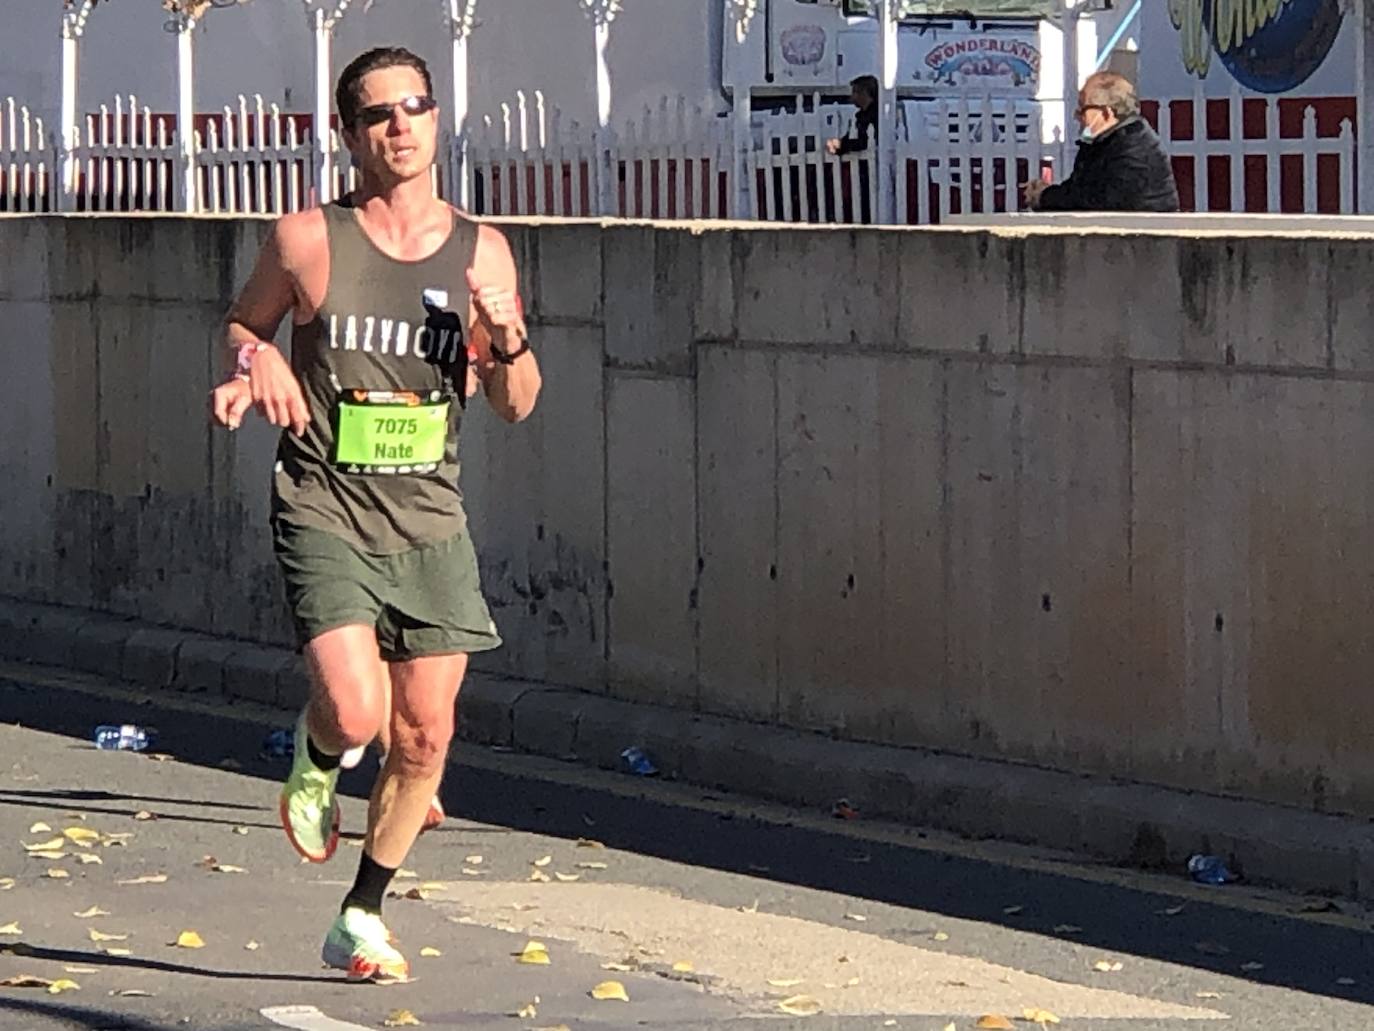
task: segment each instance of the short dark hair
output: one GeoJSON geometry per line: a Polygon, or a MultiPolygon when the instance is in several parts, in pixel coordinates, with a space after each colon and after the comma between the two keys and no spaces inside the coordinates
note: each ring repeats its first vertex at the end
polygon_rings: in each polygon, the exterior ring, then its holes
{"type": "Polygon", "coordinates": [[[425,61],[413,52],[403,47],[384,47],[371,49],[357,57],[343,70],[337,83],[335,99],[341,126],[350,130],[356,121],[360,105],[361,81],[372,72],[394,67],[411,67],[422,77],[428,95],[433,96],[433,83],[431,74],[425,61]]]}
{"type": "Polygon", "coordinates": [[[862,93],[872,100],[877,100],[879,96],[879,81],[874,75],[863,75],[853,79],[850,84],[852,90],[862,93]]]}

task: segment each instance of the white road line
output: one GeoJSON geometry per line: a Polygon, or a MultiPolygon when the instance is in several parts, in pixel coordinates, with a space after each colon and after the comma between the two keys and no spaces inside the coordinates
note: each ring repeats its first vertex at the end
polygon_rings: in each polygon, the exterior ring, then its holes
{"type": "Polygon", "coordinates": [[[265,1008],[260,1011],[261,1015],[281,1026],[303,1031],[373,1031],[373,1029],[360,1025],[331,1018],[320,1011],[317,1007],[305,1005],[290,1005],[265,1008]]]}

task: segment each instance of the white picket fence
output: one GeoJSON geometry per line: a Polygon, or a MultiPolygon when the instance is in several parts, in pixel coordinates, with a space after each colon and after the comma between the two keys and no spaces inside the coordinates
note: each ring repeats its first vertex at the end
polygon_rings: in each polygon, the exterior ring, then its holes
{"type": "Polygon", "coordinates": [[[1301,212],[1311,214],[1321,211],[1320,192],[1336,198],[1334,212],[1328,199],[1328,213],[1351,214],[1358,210],[1354,131],[1350,119],[1342,119],[1337,136],[1319,137],[1317,111],[1310,105],[1303,110],[1301,136],[1282,137],[1279,102],[1270,96],[1263,104],[1263,136],[1247,139],[1244,133],[1246,98],[1234,91],[1225,102],[1225,139],[1209,138],[1209,109],[1220,105],[1205,98],[1200,88],[1188,101],[1159,102],[1156,126],[1186,194],[1191,185],[1192,207],[1196,211],[1279,212],[1291,206],[1294,195],[1300,197],[1301,212]],[[1173,108],[1187,106],[1190,129],[1186,138],[1174,138],[1181,135],[1173,108]],[[1218,197],[1212,194],[1213,172],[1220,172],[1226,184],[1218,197]]]}
{"type": "MultiPolygon", "coordinates": [[[[459,169],[466,168],[467,205],[477,214],[693,219],[741,218],[781,222],[876,222],[888,163],[872,150],[838,157],[827,154],[826,139],[845,134],[851,109],[809,100],[788,111],[754,114],[748,141],[736,141],[731,118],[667,101],[614,131],[591,129],[569,122],[537,92],[476,123],[463,150],[447,135],[434,176],[436,193],[456,199],[459,169]]],[[[195,196],[183,197],[182,155],[174,117],[154,114],[133,97],[117,99],[73,128],[67,147],[12,97],[0,105],[0,211],[109,211],[148,210],[278,214],[315,204],[317,155],[306,116],[284,113],[254,97],[200,119],[194,135],[195,196]]],[[[895,138],[889,145],[897,224],[935,224],[957,214],[1012,212],[1020,209],[1020,184],[1035,177],[1066,175],[1073,148],[1045,138],[1037,105],[986,96],[906,104],[895,138]]],[[[1160,103],[1159,128],[1197,210],[1280,211],[1286,207],[1347,213],[1356,210],[1353,130],[1347,120],[1336,136],[1320,137],[1315,112],[1306,110],[1300,137],[1282,138],[1277,102],[1266,98],[1264,135],[1248,139],[1242,131],[1245,100],[1238,94],[1230,100],[1229,131],[1224,139],[1207,138],[1206,100],[1195,97],[1192,138],[1177,139],[1169,102],[1160,103]],[[1229,188],[1223,197],[1210,184],[1223,166],[1229,188]],[[1300,191],[1292,181],[1295,165],[1301,169],[1300,191]],[[1262,197],[1254,184],[1262,166],[1262,197]]],[[[331,129],[335,194],[355,185],[347,153],[331,129]]]]}

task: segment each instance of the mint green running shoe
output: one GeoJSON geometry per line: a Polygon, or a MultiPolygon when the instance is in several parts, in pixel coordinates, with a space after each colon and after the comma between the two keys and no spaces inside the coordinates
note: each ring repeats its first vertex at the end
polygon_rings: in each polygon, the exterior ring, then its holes
{"type": "Polygon", "coordinates": [[[297,721],[294,738],[294,755],[292,769],[280,795],[280,820],[290,842],[299,854],[311,862],[323,863],[335,853],[339,839],[340,811],[335,789],[339,770],[322,771],[311,761],[307,745],[306,717],[304,710],[297,721]]]}
{"type": "Polygon", "coordinates": [[[348,907],[343,910],[330,928],[322,949],[322,959],[327,967],[346,971],[350,979],[389,983],[409,981],[408,963],[391,943],[391,935],[379,916],[357,907],[348,907]]]}

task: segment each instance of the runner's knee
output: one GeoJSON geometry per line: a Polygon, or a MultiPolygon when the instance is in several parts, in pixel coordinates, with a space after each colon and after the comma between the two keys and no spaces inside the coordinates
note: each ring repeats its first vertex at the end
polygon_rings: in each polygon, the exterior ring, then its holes
{"type": "Polygon", "coordinates": [[[453,719],[451,714],[433,713],[418,721],[413,716],[396,719],[393,724],[391,750],[404,769],[418,776],[430,775],[442,769],[453,733],[453,719]]]}

